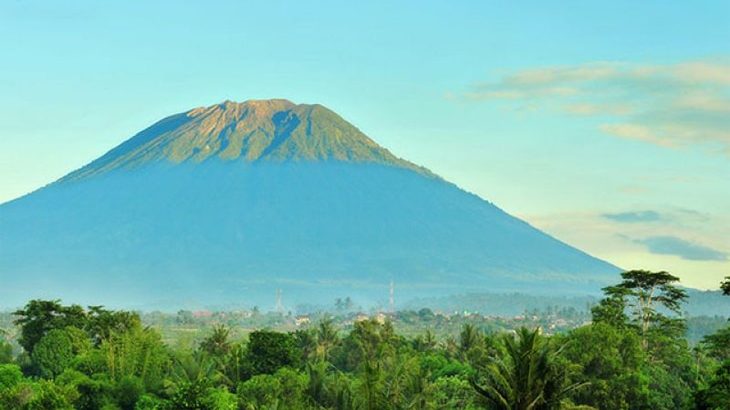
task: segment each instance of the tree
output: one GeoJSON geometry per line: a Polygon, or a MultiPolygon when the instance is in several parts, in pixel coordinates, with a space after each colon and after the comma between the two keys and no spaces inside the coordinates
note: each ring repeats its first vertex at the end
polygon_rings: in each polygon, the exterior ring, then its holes
{"type": "Polygon", "coordinates": [[[20,333],[19,343],[29,354],[32,353],[35,346],[48,331],[55,329],[61,329],[71,326],[81,329],[85,328],[86,320],[86,315],[82,307],[77,305],[66,306],[62,306],[59,300],[48,301],[44,300],[31,300],[23,309],[13,312],[18,318],[13,322],[21,328],[20,333]]]}
{"type": "Polygon", "coordinates": [[[603,289],[604,293],[606,297],[600,301],[598,305],[594,306],[591,310],[594,323],[605,323],[618,329],[626,328],[629,324],[629,318],[626,313],[627,307],[627,298],[630,294],[629,290],[623,287],[615,286],[611,286],[603,289]]]}
{"type": "Polygon", "coordinates": [[[555,350],[540,336],[539,329],[531,331],[523,327],[518,330],[516,337],[507,336],[502,339],[505,356],[493,358],[485,367],[486,384],[482,386],[473,378],[471,382],[473,387],[494,409],[515,410],[540,410],[559,409],[562,401],[572,391],[582,386],[580,383],[566,384],[567,378],[566,369],[557,365],[557,357],[560,353],[560,349],[555,350]]]}
{"type": "Polygon", "coordinates": [[[724,280],[721,283],[720,287],[724,295],[729,295],[730,297],[730,276],[726,276],[724,280]]]}
{"type": "Polygon", "coordinates": [[[475,402],[477,397],[474,393],[474,390],[468,381],[460,377],[451,376],[437,378],[434,383],[431,397],[431,401],[437,409],[473,409],[477,408],[475,402]]]}
{"type": "Polygon", "coordinates": [[[264,330],[260,330],[251,333],[249,337],[248,350],[247,356],[250,362],[254,374],[272,374],[284,366],[298,366],[301,354],[296,347],[296,343],[293,336],[288,334],[264,330]]]}
{"type": "Polygon", "coordinates": [[[261,374],[253,377],[239,385],[237,390],[243,409],[263,409],[267,404],[272,408],[279,408],[282,394],[280,381],[272,375],[268,374],[261,374]]]}
{"type": "Polygon", "coordinates": [[[605,323],[599,322],[573,330],[558,343],[564,343],[563,358],[572,363],[580,366],[581,371],[573,376],[573,382],[587,383],[585,387],[571,392],[571,399],[578,404],[589,405],[598,408],[617,409],[640,408],[642,403],[646,405],[649,386],[649,380],[641,375],[641,369],[645,356],[638,333],[628,332],[605,323]]]}
{"type": "Polygon", "coordinates": [[[0,364],[0,391],[6,390],[11,388],[20,383],[23,379],[23,375],[21,371],[20,367],[14,364],[0,364]]]}
{"type": "Polygon", "coordinates": [[[416,350],[420,352],[429,352],[433,350],[437,345],[437,341],[433,332],[428,328],[425,333],[416,337],[413,341],[413,345],[416,350]]]}
{"type": "MultiPolygon", "coordinates": [[[[89,377],[88,375],[73,369],[68,368],[53,380],[53,381],[67,391],[73,392],[70,398],[71,403],[76,409],[85,410],[99,409],[115,401],[115,387],[112,382],[105,377],[89,377]]],[[[129,409],[131,407],[125,406],[126,398],[120,397],[120,403],[123,410],[129,409]]],[[[120,390],[118,385],[116,390],[120,390]]]]}
{"type": "Polygon", "coordinates": [[[78,355],[86,351],[90,348],[90,344],[84,332],[79,329],[72,327],[68,327],[64,329],[53,329],[46,333],[35,346],[31,356],[34,364],[37,366],[40,376],[49,379],[56,377],[69,367],[73,359],[78,355]]]}
{"type": "Polygon", "coordinates": [[[240,385],[238,391],[243,409],[273,409],[277,408],[286,409],[302,409],[309,408],[304,397],[304,393],[307,387],[307,376],[288,368],[283,368],[272,374],[263,374],[255,376],[240,385]]]}
{"type": "Polygon", "coordinates": [[[623,280],[619,285],[603,288],[607,296],[594,312],[594,321],[607,323],[620,327],[622,321],[638,329],[642,339],[642,345],[646,351],[649,344],[649,334],[653,327],[661,327],[663,334],[670,330],[674,334],[678,331],[683,331],[683,320],[671,318],[658,311],[658,306],[676,314],[680,314],[681,304],[686,300],[687,296],[685,291],[674,285],[680,279],[666,272],[652,272],[644,270],[633,270],[621,273],[623,280]],[[631,311],[631,318],[625,315],[626,310],[631,311]]]}
{"type": "Polygon", "coordinates": [[[316,330],[317,346],[317,353],[319,358],[324,359],[328,357],[329,352],[334,346],[338,344],[339,340],[336,327],[331,317],[324,317],[319,323],[316,330]]]}
{"type": "Polygon", "coordinates": [[[10,363],[13,362],[13,350],[12,346],[8,342],[3,339],[0,334],[0,364],[10,363]]]}
{"type": "Polygon", "coordinates": [[[328,406],[328,397],[325,383],[327,372],[329,365],[327,362],[320,360],[316,362],[308,362],[305,367],[308,381],[306,392],[311,401],[317,405],[324,407],[328,406]]]}
{"type": "Polygon", "coordinates": [[[333,352],[333,360],[337,368],[355,373],[356,377],[352,387],[352,397],[354,404],[361,408],[368,409],[380,409],[386,407],[387,401],[384,386],[384,378],[387,373],[396,371],[397,364],[396,351],[400,345],[399,340],[395,333],[391,322],[379,323],[373,319],[355,322],[352,331],[338,346],[333,352]]]}
{"type": "Polygon", "coordinates": [[[482,333],[471,324],[468,323],[463,325],[462,329],[459,336],[459,349],[462,354],[466,354],[467,352],[474,348],[480,347],[483,342],[483,338],[482,333]]]}
{"type": "Polygon", "coordinates": [[[238,397],[224,388],[212,388],[208,390],[203,402],[205,408],[213,410],[239,410],[238,401],[238,397]]]}
{"type": "Polygon", "coordinates": [[[0,392],[0,410],[15,410],[19,409],[28,410],[43,410],[47,409],[62,410],[74,410],[67,395],[69,393],[60,386],[51,381],[45,380],[37,381],[23,381],[11,388],[0,392]]]}
{"type": "Polygon", "coordinates": [[[427,308],[423,308],[418,311],[418,313],[419,319],[423,321],[429,321],[434,319],[435,315],[431,309],[427,308]]]}
{"type": "Polygon", "coordinates": [[[122,311],[111,311],[103,308],[103,306],[90,306],[87,315],[85,329],[97,347],[103,340],[110,338],[112,334],[123,333],[134,329],[141,328],[141,320],[138,314],[134,312],[122,311]]]}
{"type": "Polygon", "coordinates": [[[343,299],[341,298],[336,298],[335,303],[336,310],[341,312],[344,311],[349,311],[353,309],[354,307],[354,303],[350,297],[349,296],[343,299]]]}
{"type": "Polygon", "coordinates": [[[726,409],[730,408],[730,361],[725,361],[716,372],[705,388],[701,389],[696,393],[695,397],[696,409],[703,409],[713,410],[726,409]]]}
{"type": "Polygon", "coordinates": [[[247,357],[248,353],[246,348],[242,343],[238,343],[233,345],[228,354],[218,362],[219,370],[219,378],[225,386],[232,390],[243,380],[249,377],[253,374],[253,370],[247,357]]]}
{"type": "MultiPolygon", "coordinates": [[[[720,366],[711,378],[707,386],[697,390],[695,397],[695,401],[697,409],[721,409],[730,408],[730,325],[711,335],[707,335],[703,340],[703,344],[705,345],[710,356],[722,362],[720,366]]],[[[730,296],[730,277],[727,277],[721,282],[720,287],[724,295],[730,296]]]]}
{"type": "Polygon", "coordinates": [[[177,410],[200,410],[207,409],[205,401],[206,399],[206,394],[209,388],[207,383],[200,381],[202,382],[185,382],[180,384],[170,398],[170,407],[177,410]]]}
{"type": "Polygon", "coordinates": [[[191,352],[187,351],[177,352],[173,358],[173,363],[171,375],[173,383],[180,385],[204,384],[213,379],[216,375],[215,363],[207,353],[201,350],[191,352]]]}
{"type": "Polygon", "coordinates": [[[166,346],[162,343],[161,336],[155,330],[137,328],[123,333],[114,333],[107,339],[102,342],[98,349],[94,350],[93,361],[100,362],[101,369],[114,381],[118,381],[126,377],[134,376],[142,380],[148,391],[156,391],[161,388],[163,381],[171,360],[166,346]]]}
{"type": "Polygon", "coordinates": [[[229,340],[230,329],[223,325],[217,325],[213,327],[213,332],[201,342],[199,347],[201,350],[214,357],[222,357],[229,353],[231,349],[231,344],[229,340]]]}

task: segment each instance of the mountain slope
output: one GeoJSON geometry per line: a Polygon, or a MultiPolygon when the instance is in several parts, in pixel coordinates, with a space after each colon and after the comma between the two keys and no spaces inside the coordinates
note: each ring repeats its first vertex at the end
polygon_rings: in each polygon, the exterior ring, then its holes
{"type": "Polygon", "coordinates": [[[321,106],[295,105],[282,99],[262,102],[226,103],[169,117],[150,127],[97,160],[40,191],[0,206],[0,297],[4,304],[18,304],[30,297],[62,297],[73,301],[129,306],[225,305],[235,304],[271,306],[275,289],[284,289],[285,304],[329,303],[336,297],[352,296],[365,305],[386,301],[390,280],[395,282],[399,301],[414,297],[442,296],[470,291],[520,291],[530,293],[571,294],[596,293],[601,287],[616,280],[617,268],[558,241],[479,198],[388,152],[335,114],[321,106]]]}

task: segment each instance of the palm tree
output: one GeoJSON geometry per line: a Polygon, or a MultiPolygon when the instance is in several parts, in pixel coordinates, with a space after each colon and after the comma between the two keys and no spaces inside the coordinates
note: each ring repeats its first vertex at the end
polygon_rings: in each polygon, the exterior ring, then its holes
{"type": "Polygon", "coordinates": [[[331,317],[326,317],[319,322],[316,333],[317,339],[317,350],[318,356],[322,359],[326,359],[330,349],[338,343],[338,339],[337,330],[331,317]]]}
{"type": "Polygon", "coordinates": [[[491,408],[503,410],[548,410],[559,409],[561,402],[569,392],[584,384],[565,385],[566,371],[555,364],[555,359],[560,353],[561,349],[554,350],[540,335],[539,328],[532,331],[522,327],[517,333],[517,337],[506,336],[503,340],[504,358],[494,357],[485,367],[486,386],[482,387],[473,378],[471,383],[474,388],[489,404],[491,408]]]}
{"type": "Polygon", "coordinates": [[[223,325],[215,325],[211,334],[200,343],[199,348],[208,354],[217,357],[222,357],[229,353],[231,346],[229,339],[230,333],[230,329],[223,325]]]}
{"type": "Polygon", "coordinates": [[[183,353],[174,357],[173,365],[171,374],[173,383],[194,383],[202,381],[209,381],[216,377],[216,369],[214,360],[206,353],[202,351],[195,351],[191,353],[183,353]]]}
{"type": "Polygon", "coordinates": [[[238,384],[250,375],[251,371],[250,364],[246,357],[247,350],[244,344],[239,343],[232,346],[229,352],[225,357],[216,359],[218,369],[218,375],[222,383],[227,386],[233,392],[238,384]]]}
{"type": "Polygon", "coordinates": [[[324,361],[318,361],[316,362],[307,362],[305,368],[307,373],[308,379],[307,393],[314,404],[324,407],[327,403],[326,379],[328,367],[331,365],[324,361]]]}
{"type": "Polygon", "coordinates": [[[473,348],[479,346],[482,338],[483,337],[481,333],[474,325],[468,323],[464,324],[460,333],[459,344],[460,353],[464,354],[473,348]]]}

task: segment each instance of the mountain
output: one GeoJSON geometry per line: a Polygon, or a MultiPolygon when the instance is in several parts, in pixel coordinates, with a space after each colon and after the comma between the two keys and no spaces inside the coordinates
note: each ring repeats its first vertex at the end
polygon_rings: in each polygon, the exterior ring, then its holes
{"type": "Polygon", "coordinates": [[[350,296],[364,306],[387,303],[390,283],[394,283],[397,301],[479,291],[566,295],[596,294],[603,285],[616,282],[618,269],[541,232],[490,203],[389,152],[332,111],[320,105],[297,105],[285,100],[228,102],[168,116],[80,169],[43,188],[0,207],[0,305],[17,306],[32,297],[61,298],[82,303],[103,303],[112,306],[174,308],[186,306],[273,306],[277,288],[287,309],[300,304],[331,303],[335,298],[350,296]]]}

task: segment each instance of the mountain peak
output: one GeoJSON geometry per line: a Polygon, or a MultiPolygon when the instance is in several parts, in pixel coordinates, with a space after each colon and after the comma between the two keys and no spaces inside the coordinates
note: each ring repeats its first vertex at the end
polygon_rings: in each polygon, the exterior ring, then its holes
{"type": "Polygon", "coordinates": [[[410,169],[425,174],[430,172],[395,156],[386,149],[380,146],[354,126],[329,109],[319,104],[295,104],[285,99],[270,99],[236,102],[227,100],[210,106],[197,108],[165,118],[139,133],[86,166],[64,177],[60,181],[68,181],[108,172],[112,170],[135,168],[151,163],[162,162],[178,163],[189,162],[197,163],[217,158],[226,161],[339,161],[382,164],[410,169]]]}
{"type": "Polygon", "coordinates": [[[244,113],[251,113],[261,116],[266,115],[270,115],[278,111],[290,109],[296,105],[290,101],[285,99],[267,99],[265,100],[248,100],[241,102],[226,100],[220,103],[205,107],[198,107],[188,111],[186,114],[192,117],[196,117],[209,114],[213,112],[226,112],[238,118],[244,113]]]}

